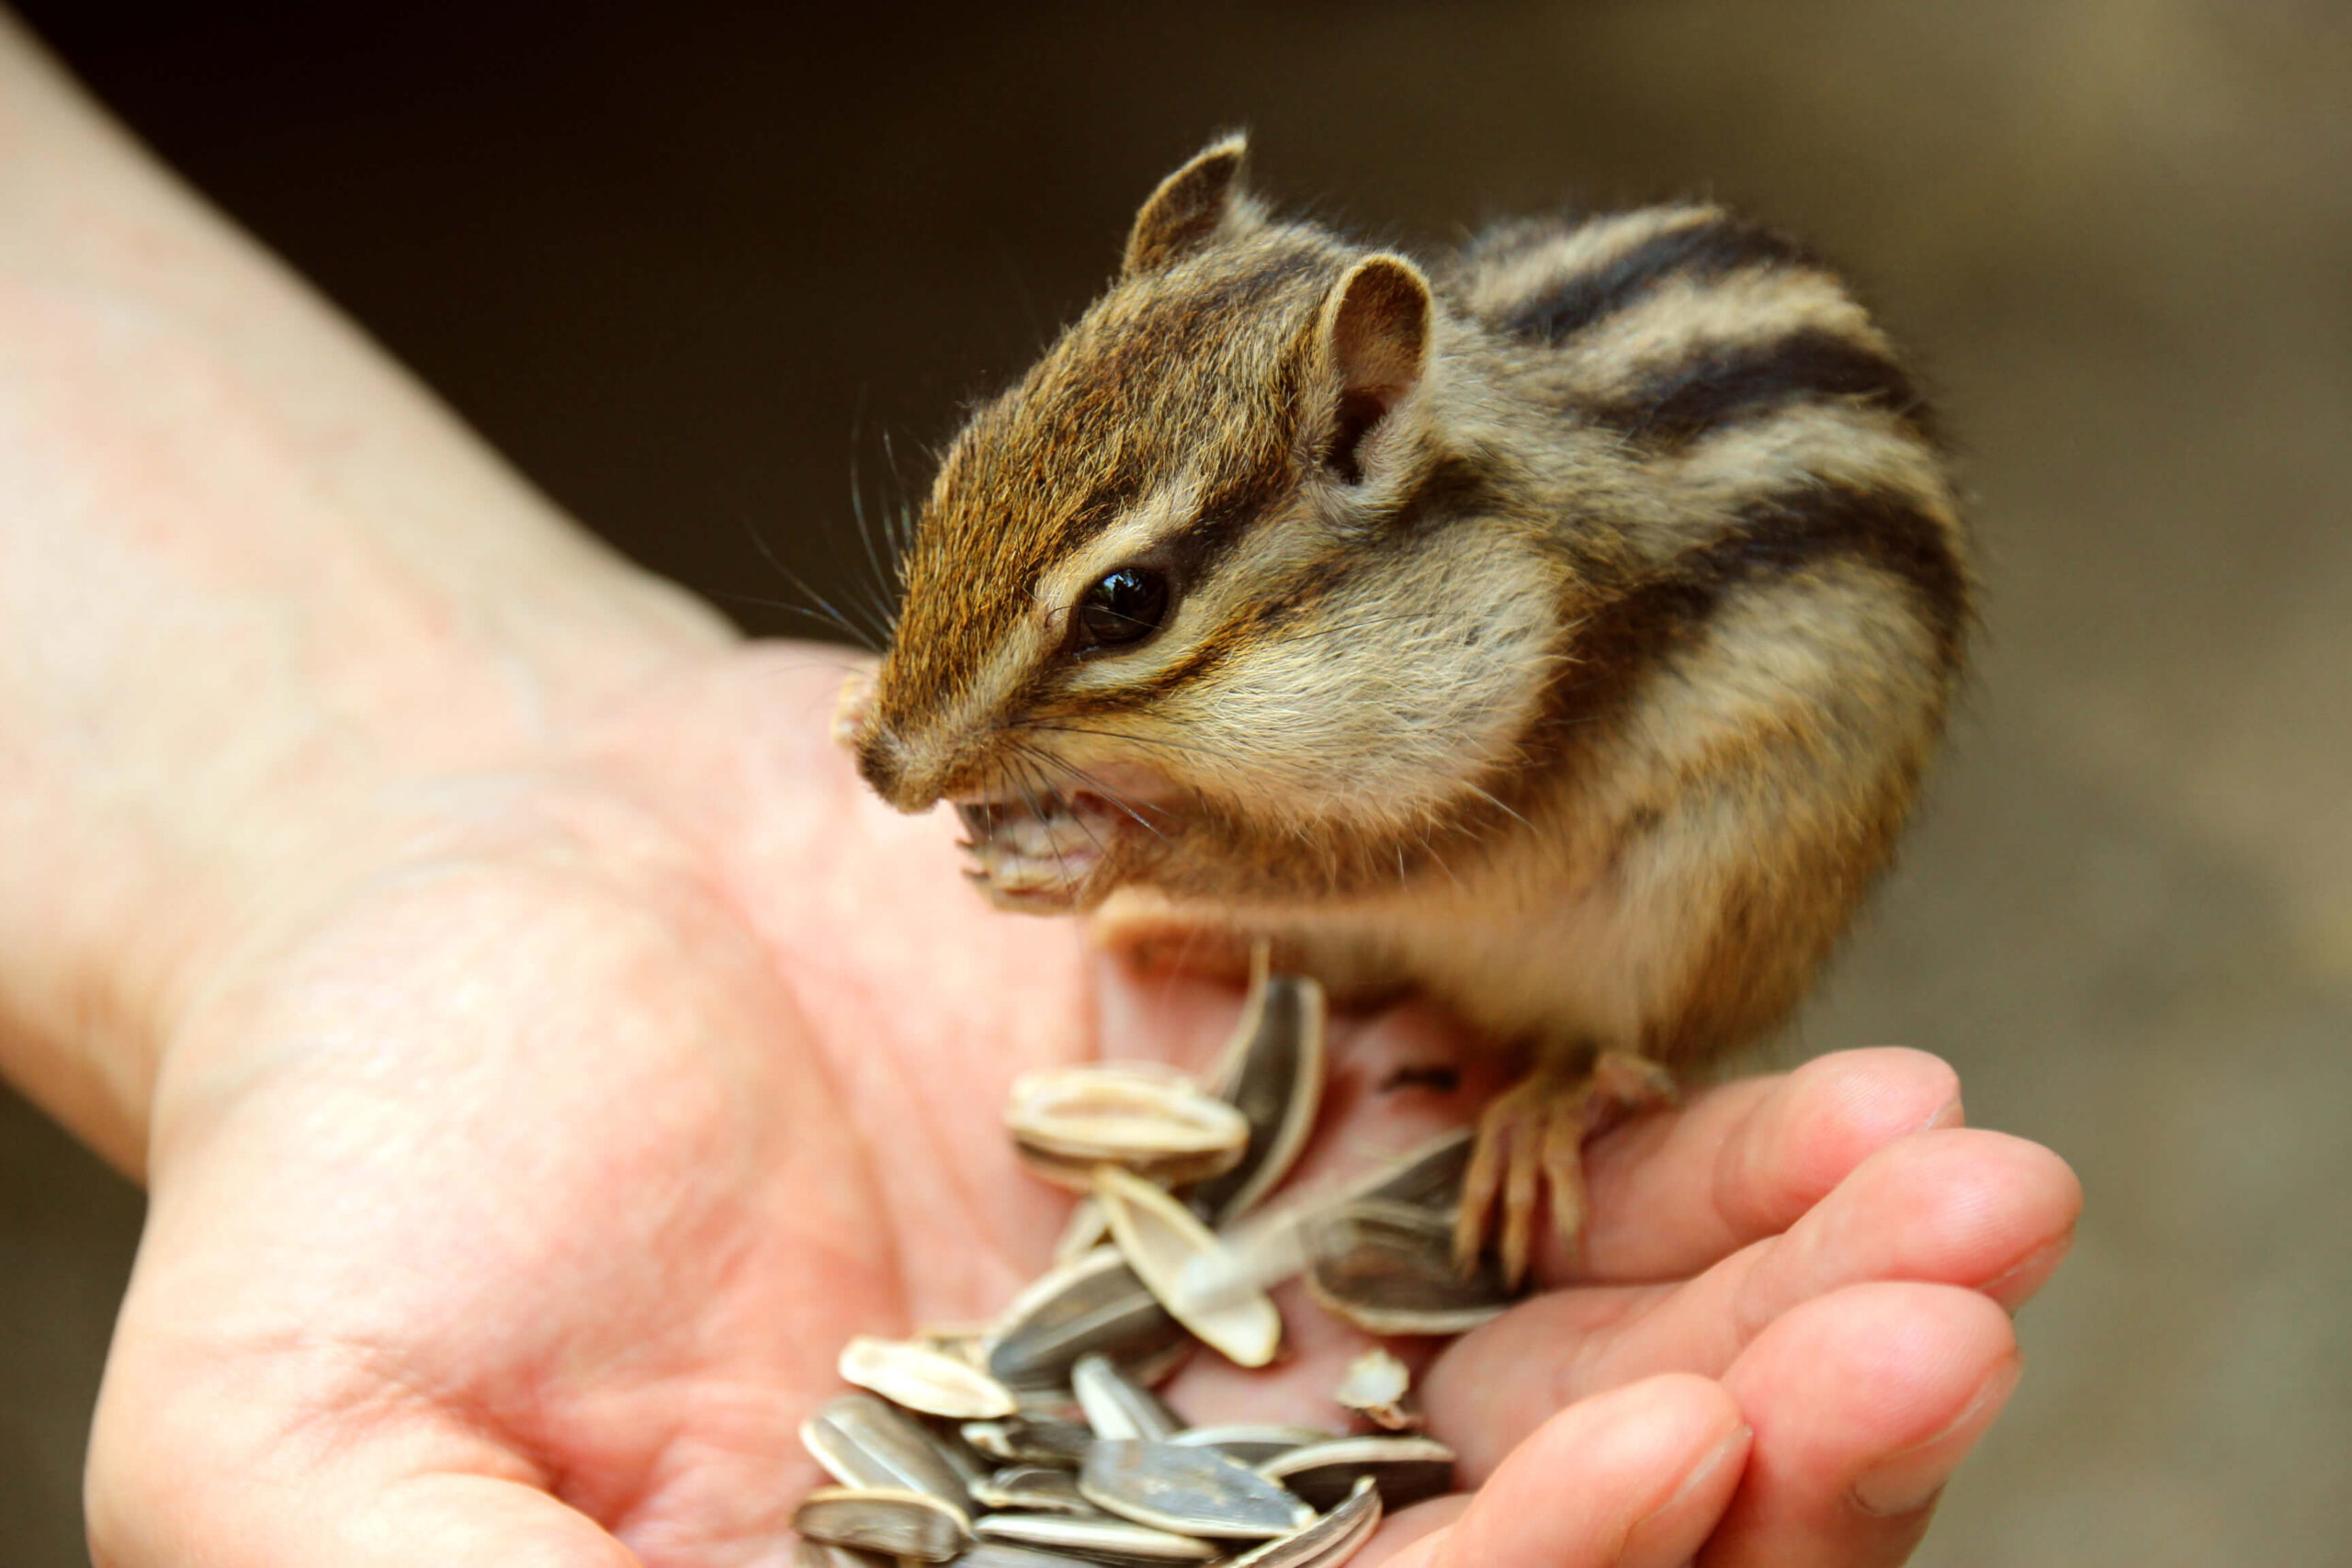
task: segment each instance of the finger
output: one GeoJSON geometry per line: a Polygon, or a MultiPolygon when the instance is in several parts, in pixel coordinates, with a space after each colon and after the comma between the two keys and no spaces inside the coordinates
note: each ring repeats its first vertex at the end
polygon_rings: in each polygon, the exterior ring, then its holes
{"type": "Polygon", "coordinates": [[[2080,1186],[2064,1163],[2041,1146],[1989,1131],[1952,1129],[1905,1139],[1880,1151],[1786,1234],[1758,1242],[1684,1285],[1573,1288],[1537,1297],[1453,1344],[1430,1367],[1420,1385],[1431,1422],[1457,1448],[1465,1474],[1481,1475],[1555,1410],[1598,1391],[1670,1370],[1718,1376],[1772,1322],[1809,1300],[1855,1285],[1891,1280],[1954,1285],[1988,1293],[2004,1308],[2018,1305],[2063,1258],[2079,1212],[2080,1186]]]}
{"type": "Polygon", "coordinates": [[[1367,1568],[1669,1568],[1689,1561],[1712,1531],[1737,1489],[1750,1438],[1737,1407],[1722,1387],[1707,1379],[1669,1375],[1619,1389],[1561,1412],[1534,1433],[1465,1505],[1452,1499],[1402,1515],[1363,1556],[1367,1568]]]}
{"type": "Polygon", "coordinates": [[[1725,1374],[1724,1386],[1737,1398],[1757,1435],[1742,1486],[1700,1561],[1709,1568],[1801,1562],[1858,1568],[1903,1562],[1925,1532],[1940,1489],[1999,1413],[2022,1370],[2010,1320],[1980,1292],[1929,1285],[1881,1284],[1857,1287],[1811,1302],[1776,1321],[1725,1374]]]}
{"type": "Polygon", "coordinates": [[[1586,1160],[1589,1213],[1578,1253],[1573,1261],[1556,1246],[1539,1259],[1539,1279],[1628,1282],[1686,1278],[1759,1238],[1779,1233],[1813,1207],[1867,1157],[1898,1138],[1924,1130],[1958,1125],[1963,1118],[1957,1077],[1947,1064],[1928,1054],[1897,1046],[1839,1052],[1812,1060],[1785,1075],[1737,1080],[1701,1092],[1679,1111],[1638,1117],[1587,1145],[1586,1160]]]}
{"type": "Polygon", "coordinates": [[[1809,1300],[1857,1284],[1893,1280],[1998,1289],[2009,1308],[2056,1267],[2071,1241],[2081,1201],[2080,1185],[2066,1164],[2046,1147],[1983,1129],[1952,1129],[1905,1139],[1882,1150],[1784,1234],[1755,1245],[1603,1333],[1584,1357],[1584,1373],[1601,1387],[1670,1367],[1719,1375],[1746,1346],[1779,1317],[1809,1300]]]}

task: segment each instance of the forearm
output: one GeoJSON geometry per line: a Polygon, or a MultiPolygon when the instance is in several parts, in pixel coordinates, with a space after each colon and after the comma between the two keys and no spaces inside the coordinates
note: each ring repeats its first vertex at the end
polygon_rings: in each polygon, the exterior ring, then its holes
{"type": "Polygon", "coordinates": [[[9,18],[0,18],[0,1069],[119,1166],[139,1170],[156,1055],[180,996],[261,901],[347,846],[346,823],[384,793],[436,774],[500,766],[655,668],[725,638],[717,618],[614,558],[564,522],[417,388],[282,270],[190,197],[57,77],[9,18]]]}

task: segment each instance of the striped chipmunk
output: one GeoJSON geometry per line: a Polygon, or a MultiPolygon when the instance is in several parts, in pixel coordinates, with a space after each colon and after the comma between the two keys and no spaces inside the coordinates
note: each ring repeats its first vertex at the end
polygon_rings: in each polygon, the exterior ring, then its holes
{"type": "Polygon", "coordinates": [[[1888,858],[1941,729],[1971,615],[1966,542],[1932,423],[1895,352],[1838,276],[1792,241],[1710,205],[1504,223],[1432,266],[1272,214],[1239,184],[1246,145],[1238,135],[1214,143],[1162,182],[1136,218],[1118,276],[1011,389],[979,406],[947,450],[899,566],[903,604],[879,671],[845,689],[839,728],[870,785],[906,812],[955,803],[980,888],[1011,910],[1091,910],[1105,941],[1142,959],[1238,972],[1256,942],[1348,998],[1423,992],[1498,1048],[1525,1053],[1528,1076],[1484,1110],[1456,1245],[1464,1263],[1492,1241],[1514,1282],[1526,1269],[1542,1192],[1571,1246],[1583,1219],[1582,1142],[1607,1115],[1670,1096],[1676,1081],[1787,1018],[1888,858]]]}

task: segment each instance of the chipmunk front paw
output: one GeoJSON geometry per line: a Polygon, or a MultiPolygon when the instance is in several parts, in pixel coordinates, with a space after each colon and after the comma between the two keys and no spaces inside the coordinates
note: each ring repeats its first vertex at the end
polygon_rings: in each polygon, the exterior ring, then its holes
{"type": "Polygon", "coordinates": [[[1679,1091],[1666,1069],[1634,1053],[1606,1051],[1581,1067],[1564,1066],[1555,1059],[1539,1055],[1535,1069],[1484,1109],[1457,1217],[1454,1242],[1457,1265],[1466,1272],[1491,1240],[1498,1247],[1505,1280],[1514,1289],[1524,1280],[1532,1250],[1538,1198],[1548,1188],[1553,1224],[1572,1254],[1577,1247],[1587,1213],[1582,1146],[1589,1136],[1621,1115],[1677,1104],[1679,1091]],[[1494,1213],[1498,1195],[1501,1202],[1498,1225],[1494,1213]]]}

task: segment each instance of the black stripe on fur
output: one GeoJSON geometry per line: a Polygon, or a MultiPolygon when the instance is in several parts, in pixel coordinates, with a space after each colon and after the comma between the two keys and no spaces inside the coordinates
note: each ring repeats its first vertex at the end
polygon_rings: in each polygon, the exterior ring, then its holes
{"type": "Polygon", "coordinates": [[[1885,355],[1831,332],[1813,327],[1760,342],[1716,345],[1659,370],[1632,393],[1592,411],[1597,422],[1640,439],[1671,445],[1685,442],[1709,430],[1811,400],[1851,399],[1895,414],[1929,440],[1934,438],[1931,413],[1906,372],[1885,355]]]}
{"type": "Polygon", "coordinates": [[[1672,229],[1634,244],[1615,257],[1563,278],[1499,316],[1493,324],[1504,332],[1555,345],[1630,305],[1674,276],[1716,277],[1744,267],[1777,265],[1815,268],[1820,264],[1800,244],[1759,225],[1726,218],[1672,229]]]}
{"type": "Polygon", "coordinates": [[[1823,485],[1758,498],[1740,510],[1735,526],[1706,545],[1693,547],[1596,615],[1583,640],[1586,675],[1568,683],[1583,692],[1579,705],[1609,699],[1605,689],[1671,655],[1674,647],[1698,636],[1738,589],[1835,559],[1857,559],[1905,583],[1936,641],[1940,663],[1956,668],[1970,614],[1968,580],[1941,525],[1913,499],[1890,491],[1823,485]]]}

